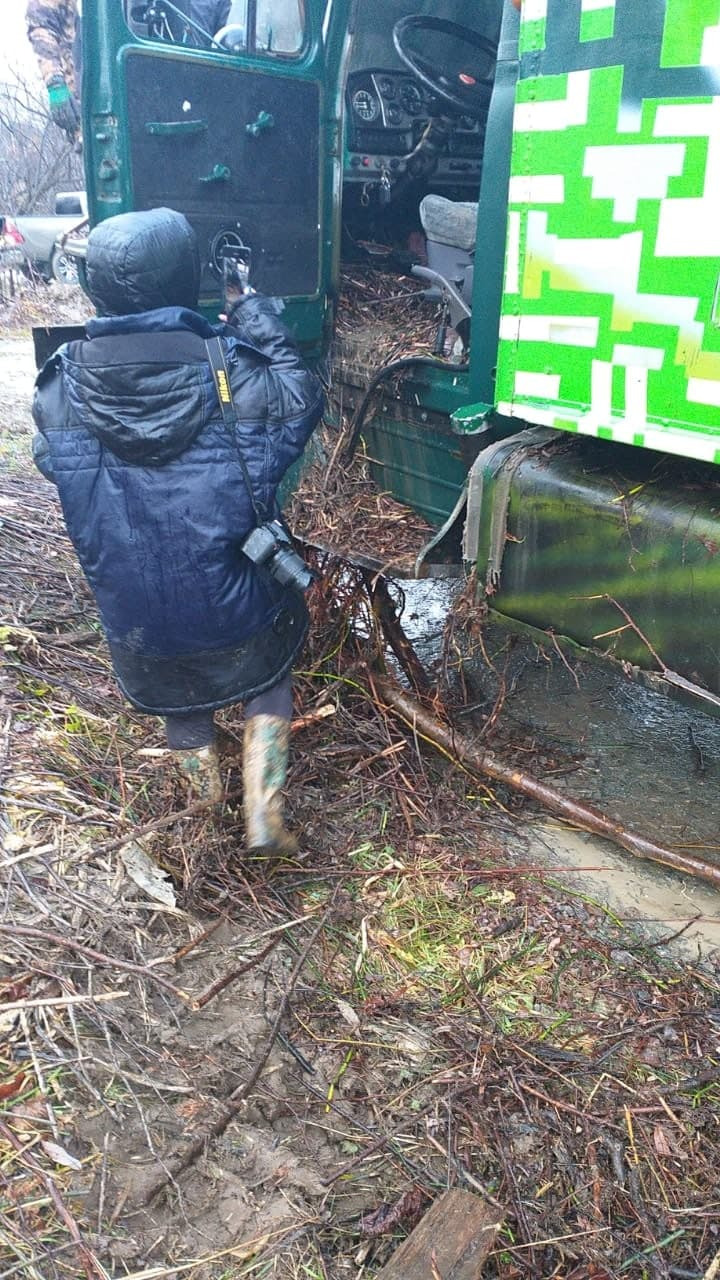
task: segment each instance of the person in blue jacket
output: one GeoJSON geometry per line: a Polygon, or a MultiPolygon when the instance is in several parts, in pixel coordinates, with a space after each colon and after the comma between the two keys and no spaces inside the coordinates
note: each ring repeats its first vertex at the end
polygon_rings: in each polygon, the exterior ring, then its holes
{"type": "Polygon", "coordinates": [[[284,826],[282,788],[286,778],[292,703],[291,670],[307,633],[308,615],[302,592],[280,584],[267,568],[248,559],[242,544],[259,523],[258,510],[275,514],[277,489],[288,468],[299,458],[323,410],[320,381],[305,367],[278,315],[282,305],[256,294],[240,298],[224,325],[212,325],[197,310],[201,266],[195,233],[182,215],[167,208],[114,216],[96,226],[87,241],[87,286],[99,316],[87,323],[87,339],[63,345],[38,374],[33,410],[36,427],[34,458],[42,473],[57,486],[69,535],[97,603],[118,683],[136,709],[166,718],[168,746],[179,753],[179,764],[197,796],[217,802],[222,794],[213,711],[241,701],[246,707],[243,770],[247,847],[289,854],[297,845],[284,826]],[[229,427],[222,414],[208,353],[219,336],[237,418],[229,427]]]}

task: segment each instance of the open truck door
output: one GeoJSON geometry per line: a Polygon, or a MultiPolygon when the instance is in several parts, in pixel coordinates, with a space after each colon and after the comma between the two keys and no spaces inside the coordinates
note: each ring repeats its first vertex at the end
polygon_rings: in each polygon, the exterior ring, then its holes
{"type": "Polygon", "coordinates": [[[336,284],[341,173],[342,68],[351,25],[351,0],[215,0],[141,3],[136,0],[86,0],[83,9],[83,102],[85,161],[91,223],[128,210],[168,206],[185,214],[198,234],[202,260],[201,306],[212,314],[219,309],[224,252],[246,246],[252,258],[251,283],[261,291],[287,299],[286,319],[308,356],[321,354],[331,331],[336,284]]]}

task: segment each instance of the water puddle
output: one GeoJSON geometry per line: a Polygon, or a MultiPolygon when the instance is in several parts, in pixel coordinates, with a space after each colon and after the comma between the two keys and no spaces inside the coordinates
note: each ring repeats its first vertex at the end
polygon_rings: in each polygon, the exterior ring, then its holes
{"type": "MultiPolygon", "coordinates": [[[[467,665],[465,674],[475,711],[463,718],[464,733],[479,740],[501,690],[505,690],[497,730],[489,745],[501,755],[509,755],[515,742],[532,758],[557,759],[566,770],[543,778],[553,786],[599,807],[634,830],[720,865],[720,720],[649,689],[609,667],[569,658],[567,665],[550,641],[543,647],[492,622],[484,631],[485,648],[495,670],[479,659],[467,665]]],[[[551,868],[557,879],[598,900],[621,918],[646,923],[655,937],[667,936],[699,917],[673,945],[683,956],[709,956],[720,949],[720,894],[710,886],[635,859],[601,839],[568,829],[547,815],[527,811],[520,822],[497,821],[499,837],[523,863],[551,868]]],[[[402,583],[407,602],[402,623],[425,664],[430,665],[440,657],[444,623],[460,583],[424,581],[402,583]]]]}

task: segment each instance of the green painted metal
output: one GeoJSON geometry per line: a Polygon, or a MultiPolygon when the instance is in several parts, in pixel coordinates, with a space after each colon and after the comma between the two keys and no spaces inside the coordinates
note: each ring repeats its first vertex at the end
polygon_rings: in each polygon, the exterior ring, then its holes
{"type": "Polygon", "coordinates": [[[480,584],[493,607],[504,615],[543,630],[549,629],[646,669],[659,671],[664,666],[720,695],[720,480],[708,485],[707,467],[669,458],[662,462],[650,453],[586,439],[564,439],[553,432],[531,429],[481,452],[470,475],[479,509],[473,558],[477,561],[480,584]]]}
{"type": "Polygon", "coordinates": [[[275,127],[275,120],[273,114],[262,110],[255,121],[246,125],[246,133],[254,137],[259,137],[264,132],[275,127]]]}
{"type": "MultiPolygon", "coordinates": [[[[319,84],[321,108],[318,124],[322,172],[317,206],[321,241],[319,286],[315,294],[289,298],[285,319],[309,356],[319,356],[327,348],[332,328],[339,267],[341,166],[342,73],[352,21],[353,0],[305,0],[307,38],[300,57],[280,61],[257,55],[230,54],[157,44],[138,38],[127,29],[118,0],[86,0],[83,9],[84,50],[83,93],[84,157],[91,224],[134,207],[126,104],[125,71],[128,57],[148,58],[148,75],[152,75],[152,59],[174,59],[180,71],[189,63],[234,70],[238,76],[282,77],[319,84]]],[[[219,296],[203,298],[203,309],[210,315],[217,315],[219,296]]],[[[271,126],[268,119],[254,121],[259,133],[271,126]]],[[[202,122],[182,122],[183,128],[202,128],[202,122]]]]}
{"type": "MultiPolygon", "coordinates": [[[[463,440],[453,429],[451,416],[466,403],[468,395],[468,370],[448,366],[421,367],[390,379],[378,388],[372,409],[368,415],[362,435],[371,464],[372,477],[382,489],[424,516],[433,527],[439,528],[453,511],[463,488],[469,467],[480,447],[469,437],[463,440]]],[[[341,411],[350,416],[360,403],[376,369],[374,361],[375,332],[369,331],[363,338],[338,340],[334,350],[335,410],[339,421],[341,411]]]]}
{"type": "Polygon", "coordinates": [[[720,60],[720,0],[607,0],[525,0],[520,35],[521,64],[514,123],[504,294],[499,346],[496,399],[500,412],[520,420],[715,463],[720,462],[720,329],[717,324],[720,256],[720,99],[717,95],[717,65],[720,60]]]}
{"type": "Polygon", "coordinates": [[[148,121],[145,125],[145,130],[149,135],[161,137],[174,136],[184,136],[205,133],[209,130],[207,121],[199,119],[195,120],[164,122],[166,121],[148,121]]]}
{"type": "Polygon", "coordinates": [[[381,490],[389,492],[398,500],[419,513],[435,528],[441,527],[455,508],[467,476],[468,460],[461,441],[449,430],[447,415],[430,414],[425,410],[414,410],[406,401],[397,400],[383,405],[383,410],[373,417],[364,434],[365,447],[371,462],[371,474],[381,490]]]}
{"type": "Polygon", "coordinates": [[[226,182],[230,180],[231,176],[231,170],[227,165],[216,164],[210,174],[199,178],[199,182],[203,184],[222,182],[226,182]]]}
{"type": "Polygon", "coordinates": [[[493,410],[492,404],[480,404],[463,406],[451,415],[453,429],[459,434],[465,435],[473,434],[487,426],[488,420],[493,410]]]}

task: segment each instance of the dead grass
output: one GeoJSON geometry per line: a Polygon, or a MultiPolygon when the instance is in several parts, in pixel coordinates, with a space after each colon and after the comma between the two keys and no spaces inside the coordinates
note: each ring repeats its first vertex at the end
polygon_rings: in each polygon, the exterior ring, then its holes
{"type": "Polygon", "coordinates": [[[29,333],[34,326],[72,325],[81,324],[94,314],[94,309],[89,299],[79,285],[69,286],[53,281],[47,284],[41,281],[28,279],[20,273],[16,274],[16,291],[14,297],[0,305],[0,337],[10,337],[29,333]]]}
{"type": "Polygon", "coordinates": [[[305,472],[291,499],[287,513],[294,534],[311,546],[358,558],[362,557],[385,572],[410,575],[418,556],[435,531],[421,516],[380,490],[371,475],[371,461],[364,447],[359,447],[349,464],[343,460],[342,454],[347,442],[348,419],[340,428],[322,427],[315,444],[319,457],[305,472]]]}
{"type": "MultiPolygon", "coordinates": [[[[440,315],[438,307],[420,298],[421,288],[416,282],[372,269],[356,267],[343,272],[338,310],[338,327],[332,362],[333,380],[329,397],[334,424],[325,426],[314,441],[318,459],[305,472],[292,497],[288,513],[293,530],[309,544],[364,558],[390,572],[411,574],[416,558],[435,532],[425,519],[381,490],[372,475],[373,460],[361,439],[352,460],[346,459],[354,416],[363,392],[374,375],[387,364],[406,356],[432,356],[440,315]],[[346,382],[357,389],[357,402],[346,394],[346,382]]],[[[378,392],[378,403],[394,392],[392,380],[378,392]]]]}

